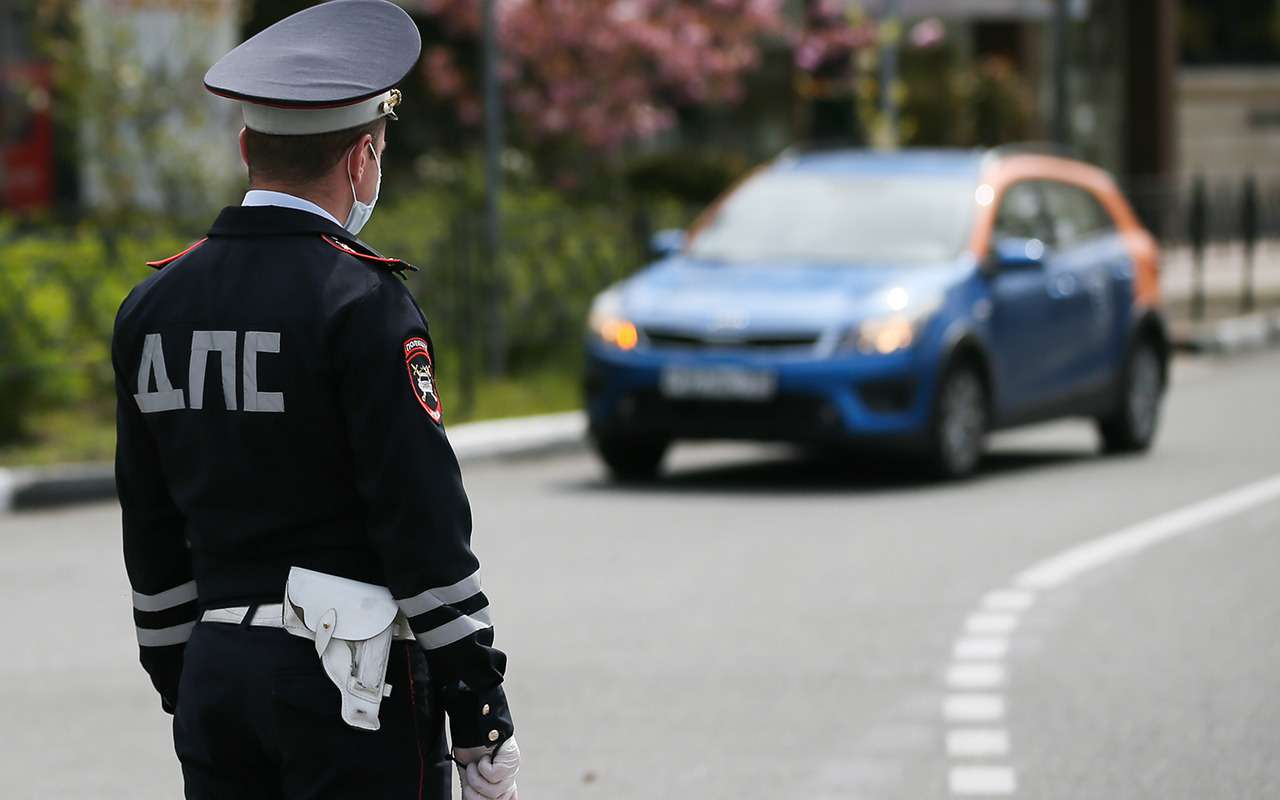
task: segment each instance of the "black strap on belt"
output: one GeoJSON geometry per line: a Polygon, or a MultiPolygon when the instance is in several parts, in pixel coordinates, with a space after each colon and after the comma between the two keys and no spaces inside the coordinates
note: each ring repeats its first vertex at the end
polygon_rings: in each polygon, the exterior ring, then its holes
{"type": "Polygon", "coordinates": [[[239,626],[246,629],[251,626],[254,617],[258,608],[258,604],[250,604],[247,608],[245,615],[239,626]]]}

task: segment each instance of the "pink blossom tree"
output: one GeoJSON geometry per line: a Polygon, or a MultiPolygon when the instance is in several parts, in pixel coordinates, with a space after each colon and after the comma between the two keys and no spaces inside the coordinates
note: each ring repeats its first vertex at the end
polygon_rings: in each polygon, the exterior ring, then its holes
{"type": "MultiPolygon", "coordinates": [[[[626,144],[672,128],[682,105],[731,104],[743,97],[745,76],[761,63],[761,42],[771,37],[791,49],[799,93],[818,111],[823,104],[848,108],[833,112],[853,118],[857,53],[879,45],[882,34],[878,21],[850,10],[845,0],[804,0],[802,13],[789,19],[783,12],[784,0],[497,0],[497,21],[504,54],[499,74],[518,143],[536,148],[615,155],[626,144]]],[[[423,12],[445,36],[428,46],[421,66],[431,94],[451,104],[464,126],[479,126],[482,120],[476,52],[482,24],[480,0],[419,0],[423,12]]],[[[905,43],[912,48],[932,47],[943,35],[940,21],[927,20],[913,28],[905,43]]]]}
{"type": "MultiPolygon", "coordinates": [[[[628,142],[661,132],[675,124],[676,109],[683,104],[730,103],[742,96],[744,75],[759,63],[761,37],[785,34],[780,8],[783,0],[498,0],[498,23],[504,54],[501,71],[506,103],[520,134],[532,144],[565,143],[604,153],[615,152],[628,142]]],[[[463,69],[455,47],[430,44],[422,64],[428,86],[435,95],[453,102],[463,123],[478,124],[483,116],[473,69],[463,69]]],[[[479,36],[481,4],[475,0],[423,0],[425,8],[457,41],[474,41],[479,36]]]]}

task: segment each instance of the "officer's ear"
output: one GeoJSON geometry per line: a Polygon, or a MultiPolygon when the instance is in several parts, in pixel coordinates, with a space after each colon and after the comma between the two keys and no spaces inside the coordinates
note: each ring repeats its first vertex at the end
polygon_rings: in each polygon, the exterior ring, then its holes
{"type": "Polygon", "coordinates": [[[359,138],[348,155],[348,162],[350,171],[355,183],[359,184],[363,181],[366,171],[370,168],[372,159],[369,148],[377,146],[372,135],[366,133],[359,138]]]}
{"type": "Polygon", "coordinates": [[[239,134],[239,148],[242,162],[248,169],[249,165],[249,161],[247,139],[247,128],[243,126],[239,134]]]}

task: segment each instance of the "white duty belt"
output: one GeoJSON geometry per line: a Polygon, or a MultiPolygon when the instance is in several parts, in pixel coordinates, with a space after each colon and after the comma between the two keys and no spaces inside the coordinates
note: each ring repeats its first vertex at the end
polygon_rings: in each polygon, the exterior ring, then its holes
{"type": "MultiPolygon", "coordinates": [[[[251,608],[254,608],[254,614],[248,625],[284,629],[283,612],[284,606],[280,604],[262,604],[255,607],[249,606],[230,607],[207,610],[203,612],[200,619],[204,622],[215,622],[242,625],[251,608]]],[[[405,619],[401,616],[393,634],[393,639],[413,641],[415,637],[405,619]]]]}
{"type": "MultiPolygon", "coordinates": [[[[257,606],[248,625],[282,628],[293,635],[313,641],[325,672],[341,693],[341,718],[352,727],[373,731],[380,728],[379,711],[382,698],[390,695],[392,687],[384,682],[392,639],[414,639],[413,634],[388,588],[293,566],[287,579],[283,604],[257,606]]],[[[250,607],[207,610],[201,617],[202,621],[243,624],[250,607]]]]}

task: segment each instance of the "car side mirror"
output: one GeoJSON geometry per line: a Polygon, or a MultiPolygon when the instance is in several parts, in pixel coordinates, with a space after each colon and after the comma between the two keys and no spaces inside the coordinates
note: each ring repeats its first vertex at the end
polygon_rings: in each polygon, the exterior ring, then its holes
{"type": "Polygon", "coordinates": [[[1046,247],[1040,239],[1007,238],[996,241],[985,264],[985,271],[989,274],[1011,271],[1039,269],[1043,267],[1046,247]]]}
{"type": "Polygon", "coordinates": [[[649,244],[653,257],[663,259],[676,255],[684,249],[686,242],[686,236],[685,231],[678,229],[665,229],[656,232],[651,236],[649,244]]]}

